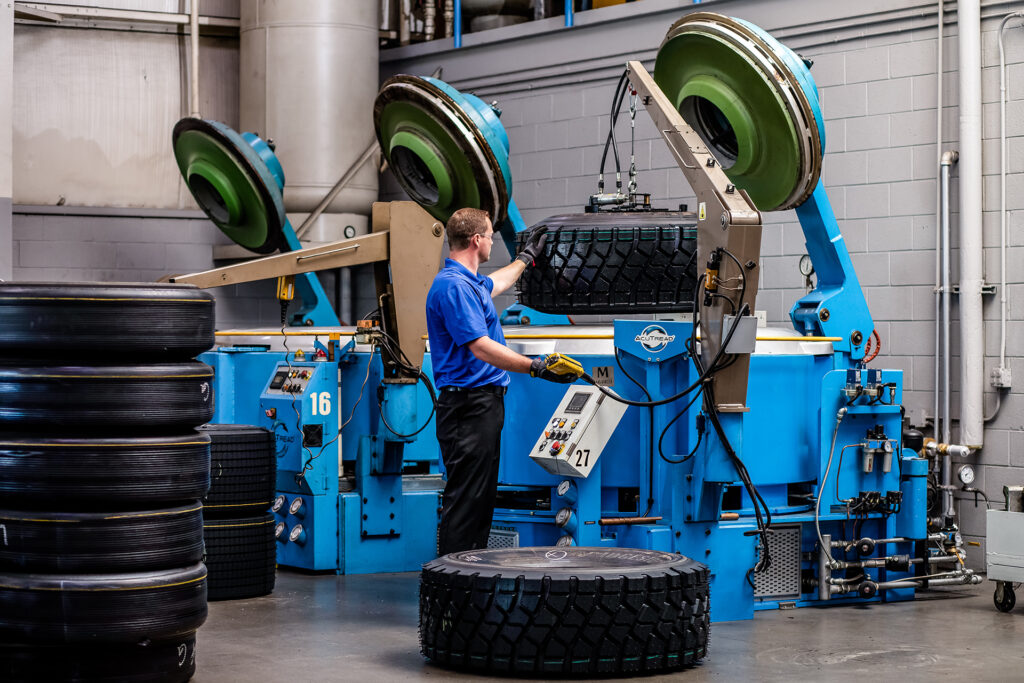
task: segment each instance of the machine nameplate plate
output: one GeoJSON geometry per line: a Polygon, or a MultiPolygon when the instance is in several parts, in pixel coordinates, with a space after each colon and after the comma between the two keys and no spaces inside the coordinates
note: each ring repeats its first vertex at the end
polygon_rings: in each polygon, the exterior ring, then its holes
{"type": "Polygon", "coordinates": [[[611,366],[595,366],[591,374],[598,386],[602,386],[609,387],[614,386],[614,368],[611,366]]]}

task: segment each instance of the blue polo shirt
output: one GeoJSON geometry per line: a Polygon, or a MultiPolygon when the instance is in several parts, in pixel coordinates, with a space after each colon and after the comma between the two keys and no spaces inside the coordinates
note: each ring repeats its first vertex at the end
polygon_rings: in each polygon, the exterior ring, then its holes
{"type": "Polygon", "coordinates": [[[478,338],[488,337],[504,345],[505,339],[491,295],[494,284],[490,277],[473,273],[455,260],[446,259],[444,267],[435,278],[427,296],[426,308],[431,357],[435,386],[474,387],[489,385],[508,386],[510,379],[507,372],[476,358],[467,345],[478,338]]]}

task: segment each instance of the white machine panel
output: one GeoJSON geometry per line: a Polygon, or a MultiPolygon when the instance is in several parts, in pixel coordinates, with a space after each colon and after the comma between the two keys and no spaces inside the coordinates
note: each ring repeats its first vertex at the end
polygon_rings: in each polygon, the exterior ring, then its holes
{"type": "Polygon", "coordinates": [[[625,411],[626,405],[605,396],[595,386],[574,386],[569,388],[532,449],[530,457],[550,473],[562,476],[584,478],[589,475],[625,411]]]}

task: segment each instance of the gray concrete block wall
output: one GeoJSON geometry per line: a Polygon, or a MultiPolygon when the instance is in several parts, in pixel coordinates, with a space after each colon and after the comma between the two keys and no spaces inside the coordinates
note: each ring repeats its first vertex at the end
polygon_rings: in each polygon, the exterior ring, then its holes
{"type": "MultiPolygon", "coordinates": [[[[230,243],[216,227],[198,211],[172,212],[176,217],[140,217],[137,212],[110,210],[107,215],[74,215],[54,213],[52,207],[15,206],[13,217],[13,277],[15,281],[101,282],[155,282],[165,275],[198,272],[215,267],[212,256],[213,245],[230,243]]],[[[275,282],[267,281],[210,289],[216,300],[216,316],[218,328],[279,325],[280,313],[275,297],[275,282]]]]}
{"type": "MultiPolygon", "coordinates": [[[[831,3],[737,0],[706,7],[751,20],[772,31],[802,55],[814,60],[812,71],[820,91],[826,124],[827,152],[822,175],[882,340],[882,351],[875,365],[904,370],[907,413],[919,423],[933,413],[935,225],[937,160],[936,137],[937,36],[934,9],[905,2],[854,8],[831,3]],[[871,10],[892,10],[884,18],[871,10]]],[[[607,130],[611,95],[621,67],[609,61],[601,28],[590,28],[439,54],[385,53],[381,75],[441,64],[450,83],[499,102],[511,144],[514,196],[528,224],[561,212],[578,211],[596,187],[597,166],[607,130]],[[570,55],[575,73],[537,82],[531,80],[533,54],[545,54],[550,64],[570,55]],[[509,63],[521,64],[522,71],[510,70],[509,63]]],[[[1009,315],[1008,361],[1018,384],[1003,398],[1001,412],[987,425],[985,449],[971,459],[978,467],[978,487],[1000,499],[1002,484],[1024,482],[1024,345],[1024,147],[1024,30],[1014,29],[1007,33],[1009,169],[1007,196],[1010,247],[1007,256],[1009,315]]],[[[984,202],[985,273],[989,283],[999,279],[998,84],[996,33],[1000,16],[1011,8],[1004,3],[983,2],[984,202]]],[[[788,325],[788,310],[805,291],[796,265],[806,246],[794,212],[765,215],[761,287],[757,307],[766,310],[771,324],[788,325]]],[[[636,117],[636,155],[641,191],[653,192],[656,203],[670,208],[694,198],[645,111],[636,117]]],[[[665,30],[686,8],[666,8],[616,25],[622,36],[642,36],[622,58],[643,58],[648,67],[665,30]]],[[[944,147],[955,149],[958,130],[955,8],[947,8],[943,85],[944,147]]],[[[986,370],[998,364],[998,301],[986,298],[986,370]]],[[[967,539],[984,544],[984,515],[973,513],[973,496],[960,494],[967,539]]],[[[955,303],[953,312],[954,416],[958,413],[959,346],[955,303]]],[[[952,190],[953,224],[953,282],[959,275],[955,168],[952,190]]],[[[616,130],[622,153],[629,154],[629,115],[624,109],[616,130]]],[[[997,396],[987,389],[988,411],[993,409],[997,396]]],[[[972,561],[977,566],[984,554],[974,551],[972,561]]]]}

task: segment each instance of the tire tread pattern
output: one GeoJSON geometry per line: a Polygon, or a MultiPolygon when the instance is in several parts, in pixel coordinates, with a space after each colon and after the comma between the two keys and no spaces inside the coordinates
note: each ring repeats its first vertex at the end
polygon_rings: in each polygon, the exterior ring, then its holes
{"type": "Polygon", "coordinates": [[[208,599],[212,601],[218,600],[255,597],[270,594],[274,589],[276,574],[276,539],[274,533],[274,516],[268,513],[258,517],[210,520],[203,524],[206,547],[205,563],[208,569],[208,599]]]}
{"type": "MultiPolygon", "coordinates": [[[[542,312],[557,314],[595,314],[661,312],[688,312],[693,310],[693,293],[697,282],[695,229],[677,225],[654,227],[572,227],[560,225],[549,228],[544,252],[517,282],[518,302],[542,312]]],[[[517,237],[521,249],[528,236],[524,230],[517,237]]]]}
{"type": "Polygon", "coordinates": [[[211,438],[210,458],[211,480],[209,491],[203,501],[205,519],[236,518],[264,513],[274,501],[276,482],[276,441],[273,433],[263,428],[244,425],[210,424],[199,429],[211,438]]]}
{"type": "Polygon", "coordinates": [[[689,667],[707,655],[709,628],[709,570],[689,559],[665,571],[637,577],[614,576],[614,572],[590,579],[515,576],[512,571],[467,573],[445,565],[443,557],[424,566],[421,577],[420,610],[421,653],[438,664],[454,668],[503,673],[598,675],[631,672],[654,672],[689,667]]]}

